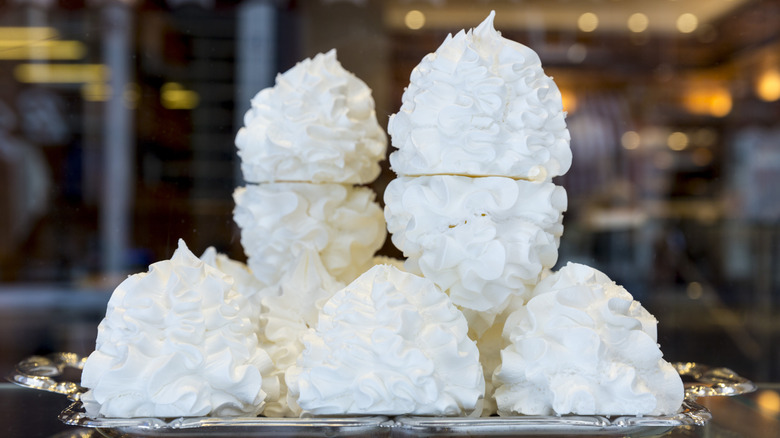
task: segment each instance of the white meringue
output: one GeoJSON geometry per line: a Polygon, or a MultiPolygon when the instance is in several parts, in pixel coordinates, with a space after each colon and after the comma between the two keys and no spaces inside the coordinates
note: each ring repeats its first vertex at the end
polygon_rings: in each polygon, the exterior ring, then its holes
{"type": "Polygon", "coordinates": [[[501,352],[501,365],[494,374],[495,395],[499,414],[561,415],[566,414],[595,415],[668,415],[677,412],[684,398],[683,384],[677,371],[662,358],[662,353],[657,343],[656,319],[623,288],[617,285],[601,272],[584,265],[571,263],[541,281],[526,305],[509,316],[504,329],[504,336],[510,345],[501,352]]]}
{"type": "Polygon", "coordinates": [[[405,266],[409,272],[421,274],[430,279],[450,295],[453,303],[464,309],[470,324],[478,333],[487,329],[513,296],[524,297],[537,282],[543,269],[552,267],[557,261],[558,240],[563,230],[561,222],[567,203],[564,189],[549,182],[532,182],[500,177],[475,178],[447,175],[409,178],[399,177],[390,182],[385,191],[385,218],[395,246],[402,250],[407,259],[405,266]]]}
{"type": "Polygon", "coordinates": [[[247,313],[254,331],[259,333],[259,321],[261,301],[263,295],[268,292],[263,283],[254,276],[245,263],[235,260],[229,258],[226,254],[220,253],[213,247],[208,247],[200,257],[202,261],[224,273],[233,279],[233,286],[235,290],[247,299],[247,304],[253,310],[247,313]]]}
{"type": "Polygon", "coordinates": [[[245,126],[237,132],[236,142],[245,180],[252,183],[286,181],[364,184],[373,181],[380,173],[379,161],[385,158],[388,139],[377,121],[370,88],[361,80],[343,68],[336,58],[336,50],[300,62],[290,70],[277,76],[275,86],[261,91],[254,97],[244,119],[245,126]]]}
{"type": "Polygon", "coordinates": [[[302,338],[305,348],[296,364],[286,372],[290,405],[297,405],[304,415],[395,415],[406,414],[429,415],[459,415],[480,409],[484,390],[484,381],[476,345],[468,338],[466,321],[444,293],[428,280],[399,270],[389,265],[376,265],[330,299],[322,310],[316,330],[311,330],[302,338]]]}
{"type": "Polygon", "coordinates": [[[516,42],[503,38],[493,27],[494,12],[475,29],[449,36],[435,52],[427,55],[412,72],[409,85],[403,95],[400,111],[391,116],[388,127],[393,146],[398,149],[390,155],[391,168],[399,175],[410,176],[441,174],[480,176],[502,176],[534,180],[549,180],[566,172],[571,164],[570,136],[566,126],[561,95],[553,80],[544,74],[539,58],[533,50],[516,42]]]}
{"type": "Polygon", "coordinates": [[[260,346],[250,319],[255,310],[246,297],[233,288],[233,279],[199,259],[179,239],[179,246],[171,259],[152,264],[148,272],[131,275],[115,289],[109,301],[105,318],[99,325],[96,349],[88,358],[83,369],[81,385],[89,389],[81,398],[89,416],[124,417],[237,416],[255,416],[261,413],[266,396],[274,397],[279,383],[267,374],[272,368],[271,358],[260,346]]]}
{"type": "Polygon", "coordinates": [[[350,282],[372,265],[372,257],[383,244],[387,234],[382,209],[375,200],[375,193],[369,188],[335,184],[276,183],[272,184],[251,185],[236,189],[233,195],[235,203],[234,218],[241,230],[241,242],[248,259],[249,267],[256,277],[267,286],[277,285],[285,274],[294,269],[304,254],[312,252],[320,257],[324,266],[335,279],[345,283],[350,282]]]}

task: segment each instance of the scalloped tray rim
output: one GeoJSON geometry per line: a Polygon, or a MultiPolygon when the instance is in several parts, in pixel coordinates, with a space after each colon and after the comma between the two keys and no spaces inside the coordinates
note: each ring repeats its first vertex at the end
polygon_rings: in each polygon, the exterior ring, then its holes
{"type": "Polygon", "coordinates": [[[172,435],[198,430],[205,433],[241,429],[245,435],[248,427],[259,436],[275,432],[310,432],[326,430],[343,434],[356,433],[367,433],[392,430],[394,434],[416,433],[503,434],[509,433],[522,434],[535,433],[604,434],[629,435],[636,433],[660,433],[678,426],[705,425],[712,417],[711,413],[704,407],[695,402],[696,398],[706,396],[727,396],[747,393],[755,390],[757,385],[726,368],[715,368],[693,362],[678,362],[672,364],[682,376],[693,377],[697,381],[686,384],[686,396],[680,412],[667,416],[579,416],[575,415],[553,416],[470,417],[378,416],[360,416],[292,418],[246,417],[193,417],[169,419],[155,418],[92,418],[86,415],[78,398],[84,389],[74,382],[53,380],[67,368],[81,369],[85,359],[73,353],[54,353],[47,356],[33,356],[20,361],[14,373],[8,376],[8,380],[21,386],[65,395],[75,401],[58,416],[66,424],[83,427],[121,431],[145,435],[156,432],[172,435]]]}

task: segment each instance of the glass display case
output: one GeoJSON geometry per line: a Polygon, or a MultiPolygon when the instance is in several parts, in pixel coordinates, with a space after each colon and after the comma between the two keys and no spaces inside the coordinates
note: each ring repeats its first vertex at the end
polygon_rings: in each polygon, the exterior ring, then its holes
{"type": "MultiPolygon", "coordinates": [[[[89,355],[111,291],[126,277],[172,255],[181,237],[197,255],[211,246],[237,260],[247,260],[233,216],[233,190],[244,183],[234,140],[253,96],[302,59],[336,48],[340,63],[372,88],[379,124],[386,129],[389,116],[398,111],[413,68],[449,35],[475,26],[495,9],[495,27],[506,37],[532,48],[561,91],[573,158],[571,170],[554,181],[565,188],[569,199],[556,267],[577,261],[597,268],[624,287],[658,319],[658,341],[668,361],[696,361],[730,368],[765,387],[764,403],[776,425],[780,404],[776,384],[780,379],[780,272],[780,8],[779,0],[11,0],[0,3],[0,373],[7,375],[24,356],[63,351],[89,355]]],[[[396,176],[385,159],[380,176],[370,186],[381,205],[386,185],[396,176]]],[[[388,237],[378,255],[404,258],[388,237]]]]}

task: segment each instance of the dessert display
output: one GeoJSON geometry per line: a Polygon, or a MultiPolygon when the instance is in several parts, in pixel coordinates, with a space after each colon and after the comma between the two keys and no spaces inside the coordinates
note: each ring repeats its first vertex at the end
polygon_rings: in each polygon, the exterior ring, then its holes
{"type": "Polygon", "coordinates": [[[464,415],[476,410],[483,397],[484,383],[477,347],[467,335],[467,321],[444,293],[429,280],[397,269],[389,265],[376,265],[328,300],[322,310],[316,328],[306,333],[303,338],[304,348],[297,362],[286,374],[289,402],[305,415],[399,415],[406,414],[429,415],[464,415]]]}
{"type": "Polygon", "coordinates": [[[676,412],[683,402],[684,390],[680,376],[673,366],[662,359],[662,353],[657,343],[656,319],[622,287],[616,284],[600,271],[581,264],[569,263],[539,283],[527,303],[509,315],[503,332],[509,346],[501,351],[501,363],[493,376],[498,413],[502,415],[563,415],[567,414],[590,415],[666,415],[676,412]]]}
{"type": "Polygon", "coordinates": [[[568,194],[551,180],[567,172],[572,160],[560,92],[531,49],[502,37],[494,28],[492,12],[477,28],[450,36],[414,69],[399,112],[391,116],[388,129],[394,148],[389,161],[397,177],[386,186],[384,212],[366,184],[377,177],[387,138],[377,123],[370,88],[338,63],[334,50],[303,61],[277,77],[276,84],[256,95],[235,140],[246,185],[234,190],[234,215],[248,263],[232,260],[210,248],[198,260],[182,242],[171,260],[151,265],[149,273],[133,275],[115,290],[100,328],[96,349],[83,369],[84,405],[90,415],[110,417],[230,416],[307,417],[365,415],[478,416],[559,415],[671,415],[682,409],[684,392],[679,374],[663,359],[656,337],[656,320],[624,289],[593,268],[571,263],[555,272],[568,194]],[[403,262],[375,254],[388,233],[405,258],[403,262]]]}
{"type": "Polygon", "coordinates": [[[252,416],[262,413],[265,397],[274,397],[279,385],[269,374],[273,367],[270,356],[259,346],[251,320],[259,310],[235,288],[233,278],[199,259],[181,241],[171,259],[152,264],[148,272],[132,275],[120,284],[111,296],[105,317],[99,326],[95,351],[87,359],[82,372],[82,385],[90,389],[80,397],[89,415],[111,417],[252,416]]]}

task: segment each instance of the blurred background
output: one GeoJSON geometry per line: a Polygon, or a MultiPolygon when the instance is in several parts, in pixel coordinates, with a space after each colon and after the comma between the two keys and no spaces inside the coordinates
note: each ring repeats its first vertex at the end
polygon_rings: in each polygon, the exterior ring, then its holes
{"type": "MultiPolygon", "coordinates": [[[[435,50],[449,33],[476,26],[494,9],[496,29],[539,52],[546,73],[554,78],[563,92],[574,162],[569,173],[555,182],[566,187],[570,199],[558,261],[590,263],[624,286],[659,319],[659,341],[667,359],[727,366],[757,382],[780,381],[780,162],[780,0],[85,0],[0,0],[0,373],[28,355],[53,351],[91,352],[109,294],[127,274],[145,271],[151,262],[169,258],[181,237],[197,255],[212,246],[236,259],[245,260],[232,214],[232,190],[242,184],[234,138],[252,96],[299,60],[336,47],[340,62],[372,87],[381,126],[397,110],[412,69],[424,55],[435,50]]],[[[394,177],[385,164],[383,175],[373,184],[380,200],[386,183],[394,177]]],[[[382,253],[400,257],[388,239],[382,253]]]]}

